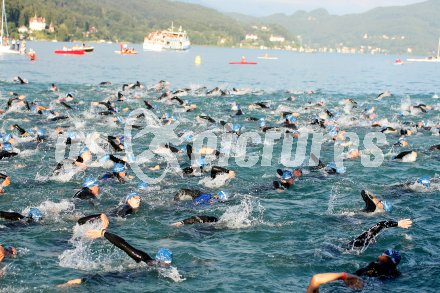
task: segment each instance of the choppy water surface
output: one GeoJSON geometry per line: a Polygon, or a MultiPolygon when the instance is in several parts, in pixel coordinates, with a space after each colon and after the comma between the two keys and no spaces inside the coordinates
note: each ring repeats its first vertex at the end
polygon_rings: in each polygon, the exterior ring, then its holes
{"type": "MultiPolygon", "coordinates": [[[[128,290],[190,292],[197,291],[304,292],[312,274],[330,271],[354,271],[372,261],[387,248],[397,248],[402,252],[401,277],[393,281],[366,280],[365,292],[437,292],[440,282],[435,276],[439,269],[439,184],[433,184],[428,188],[411,184],[422,176],[439,177],[439,152],[428,151],[429,146],[440,143],[436,125],[439,121],[440,99],[438,100],[440,64],[415,64],[393,65],[394,56],[325,55],[270,51],[279,60],[257,60],[266,52],[247,50],[194,47],[188,52],[141,53],[135,56],[114,55],[117,45],[96,45],[96,52],[83,56],[58,56],[51,52],[63,44],[34,43],[29,45],[37,51],[38,60],[32,63],[20,56],[0,56],[0,107],[4,109],[12,91],[25,96],[29,102],[36,102],[67,115],[69,119],[53,122],[44,115],[14,107],[0,116],[2,134],[16,123],[26,129],[43,128],[50,134],[49,141],[39,144],[19,137],[16,146],[21,152],[17,157],[0,161],[0,172],[10,175],[13,183],[0,198],[0,209],[26,213],[30,207],[39,207],[45,214],[45,220],[36,225],[9,227],[0,221],[0,242],[17,246],[18,258],[3,261],[0,292],[55,291],[57,285],[74,278],[89,277],[88,282],[71,291],[128,290]],[[224,185],[209,181],[209,173],[196,177],[180,177],[175,173],[168,174],[165,180],[143,192],[141,210],[125,219],[111,218],[110,231],[122,236],[132,245],[153,255],[162,245],[173,249],[175,272],[158,271],[136,263],[105,240],[88,241],[81,236],[87,227],[74,226],[80,216],[108,211],[120,204],[127,193],[136,189],[139,178],[125,184],[113,183],[103,185],[101,197],[92,203],[74,203],[72,197],[87,175],[99,176],[110,170],[102,167],[92,167],[75,175],[53,178],[49,176],[56,165],[54,128],[63,127],[79,134],[97,132],[113,135],[123,135],[123,126],[114,123],[112,117],[96,115],[102,108],[92,106],[92,102],[112,100],[124,83],[132,83],[139,80],[146,88],[123,92],[128,99],[116,106],[129,109],[116,115],[125,120],[130,111],[144,106],[144,99],[156,107],[156,114],[172,113],[180,123],[175,133],[191,130],[197,133],[208,130],[222,134],[225,128],[218,123],[199,123],[195,117],[205,113],[218,121],[222,120],[243,126],[243,133],[256,130],[264,141],[264,134],[256,121],[248,121],[247,117],[265,118],[269,126],[280,124],[282,112],[300,112],[297,122],[300,132],[310,131],[324,134],[320,159],[326,162],[334,161],[334,144],[324,129],[309,124],[326,109],[337,115],[332,123],[343,129],[357,133],[360,138],[359,150],[364,150],[363,139],[366,133],[381,131],[370,126],[374,122],[400,129],[413,129],[414,135],[407,137],[410,147],[395,147],[399,134],[386,134],[387,144],[380,146],[385,156],[383,164],[377,168],[364,168],[359,159],[345,161],[347,172],[341,175],[329,175],[304,169],[304,176],[288,191],[279,193],[271,189],[281,157],[282,140],[275,143],[271,166],[239,167],[232,157],[228,165],[238,176],[224,185]],[[383,231],[375,244],[361,253],[343,251],[341,246],[380,220],[412,218],[415,224],[408,230],[393,228],[383,231]],[[227,190],[231,196],[227,202],[201,208],[173,201],[174,194],[182,187],[212,191],[227,190]],[[190,88],[189,95],[180,98],[198,106],[194,112],[184,112],[176,102],[156,100],[162,94],[148,89],[160,80],[168,80],[170,89],[190,88]],[[361,189],[367,189],[394,204],[393,213],[366,215],[360,212],[364,204],[360,195],[361,189]],[[176,230],[168,224],[196,214],[214,215],[221,218],[220,224],[185,226],[176,230]],[[417,162],[402,163],[391,160],[399,151],[415,149],[418,153],[417,162]],[[217,86],[225,90],[242,89],[241,95],[208,96],[203,88],[211,89],[217,86]],[[75,97],[70,111],[54,101],[68,93],[75,97]],[[238,61],[243,55],[260,63],[254,66],[229,65],[228,61],[238,61]],[[365,121],[361,113],[375,106],[377,118],[365,121]],[[245,115],[235,116],[230,107],[233,102],[240,103],[245,115]],[[269,101],[270,109],[254,109],[248,105],[261,101],[269,101]],[[21,85],[12,82],[17,74],[29,80],[29,84],[21,85]],[[433,106],[426,113],[409,107],[421,104],[433,106]],[[358,103],[353,110],[342,103],[349,97],[358,103]],[[375,96],[388,89],[393,95],[378,101],[375,96]],[[431,130],[414,127],[419,120],[430,126],[431,130]],[[53,93],[48,90],[53,81],[61,91],[53,93]],[[194,65],[195,55],[202,56],[202,65],[194,65]],[[323,107],[304,107],[324,101],[323,107]],[[112,85],[98,86],[101,81],[111,81],[112,85]]],[[[322,286],[322,292],[350,292],[339,283],[322,286]]],[[[262,156],[263,144],[248,144],[247,155],[262,156]]],[[[136,154],[144,150],[149,139],[133,141],[136,154]]],[[[142,168],[164,162],[160,155],[144,164],[142,168]]],[[[183,166],[189,163],[185,154],[179,154],[179,163],[183,166]]],[[[310,134],[307,155],[312,146],[310,134]]],[[[146,125],[141,118],[136,124],[146,125]]]]}

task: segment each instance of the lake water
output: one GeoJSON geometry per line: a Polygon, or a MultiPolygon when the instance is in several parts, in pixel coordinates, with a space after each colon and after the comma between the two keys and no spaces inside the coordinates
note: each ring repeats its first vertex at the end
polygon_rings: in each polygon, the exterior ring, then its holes
{"type": "MultiPolygon", "coordinates": [[[[161,272],[136,263],[102,238],[91,242],[79,236],[83,231],[74,225],[80,216],[109,211],[118,205],[140,180],[136,178],[125,184],[103,184],[101,197],[92,203],[74,203],[72,197],[87,175],[98,177],[109,170],[99,167],[80,172],[67,181],[47,177],[56,166],[54,128],[63,127],[83,134],[95,132],[122,136],[123,129],[106,116],[99,116],[96,109],[91,109],[91,102],[108,100],[119,91],[124,83],[140,82],[149,88],[161,80],[169,81],[171,89],[208,87],[248,89],[248,94],[211,97],[193,92],[183,98],[199,107],[195,112],[180,112],[175,103],[156,101],[160,94],[140,88],[125,94],[130,99],[123,104],[131,111],[142,106],[145,99],[154,105],[158,114],[173,113],[180,122],[177,131],[192,130],[197,133],[207,130],[223,131],[220,124],[199,124],[194,118],[206,113],[215,119],[242,124],[244,133],[255,130],[265,139],[256,121],[247,121],[245,117],[265,118],[273,126],[280,120],[279,106],[294,108],[302,115],[298,119],[299,129],[324,132],[308,124],[322,110],[303,110],[305,103],[324,101],[328,110],[338,114],[338,126],[360,135],[362,150],[364,134],[381,130],[349,117],[360,117],[363,110],[374,106],[382,126],[407,127],[403,122],[423,122],[432,126],[439,122],[440,100],[434,95],[440,92],[440,64],[418,63],[392,64],[402,56],[369,55],[309,54],[280,51],[267,51],[279,60],[256,59],[267,52],[258,50],[194,47],[187,52],[142,52],[141,45],[134,45],[139,55],[117,55],[118,44],[95,44],[95,52],[82,56],[53,55],[64,43],[29,42],[27,47],[36,50],[38,61],[30,62],[25,56],[0,56],[0,108],[4,109],[12,91],[26,96],[28,102],[35,101],[69,116],[67,120],[53,122],[32,111],[9,111],[0,117],[2,134],[15,123],[25,128],[44,128],[50,135],[48,142],[40,145],[19,138],[20,156],[0,162],[0,173],[7,173],[13,182],[0,199],[0,210],[26,213],[30,207],[39,207],[46,216],[40,224],[9,227],[6,221],[0,222],[0,242],[18,247],[18,257],[2,262],[4,275],[0,280],[0,292],[50,292],[59,290],[56,286],[71,279],[87,277],[85,284],[69,289],[74,292],[114,291],[167,292],[304,292],[312,274],[333,271],[353,272],[371,262],[387,248],[399,249],[403,257],[399,266],[402,276],[395,280],[365,279],[365,292],[438,292],[440,282],[435,276],[440,270],[440,224],[439,184],[413,189],[401,185],[414,183],[420,176],[440,177],[439,154],[428,150],[429,146],[440,143],[438,132],[421,129],[407,138],[410,148],[392,147],[400,135],[386,134],[388,145],[383,145],[384,163],[378,168],[365,168],[358,159],[344,162],[347,172],[341,175],[329,175],[305,170],[305,175],[288,191],[279,193],[271,189],[278,168],[284,168],[280,162],[282,143],[275,144],[271,166],[242,167],[231,157],[228,168],[237,171],[237,177],[219,188],[200,180],[210,176],[180,178],[177,174],[168,174],[165,180],[141,193],[141,210],[125,219],[110,218],[110,231],[121,236],[133,246],[154,256],[159,247],[169,247],[174,253],[173,264],[179,273],[161,272]],[[410,218],[415,222],[409,230],[390,228],[380,234],[376,243],[364,251],[344,251],[341,246],[381,220],[410,218]],[[211,192],[226,190],[231,195],[227,202],[204,207],[173,202],[173,196],[181,188],[191,188],[211,192]],[[394,205],[392,213],[365,214],[360,212],[364,205],[359,191],[366,188],[394,205]],[[172,228],[169,224],[194,215],[210,215],[221,217],[222,225],[197,225],[172,228]],[[433,105],[429,112],[399,115],[403,110],[402,103],[433,105]],[[398,163],[391,158],[402,150],[418,151],[417,161],[413,163],[398,163]],[[73,110],[67,110],[53,100],[72,92],[77,103],[73,110]],[[356,100],[359,106],[345,116],[341,101],[347,98],[356,100]],[[270,110],[248,109],[250,103],[270,100],[270,110]],[[234,116],[229,107],[231,102],[239,102],[246,115],[234,116]],[[242,55],[258,65],[228,65],[229,61],[240,61],[242,55]],[[380,101],[373,100],[384,90],[390,90],[393,95],[380,101]],[[12,81],[18,75],[30,81],[21,86],[12,81]],[[47,91],[52,82],[57,84],[60,93],[47,91]],[[195,56],[201,56],[202,64],[194,64],[195,56]],[[101,81],[110,81],[112,85],[98,86],[101,81]],[[285,100],[296,95],[296,101],[285,100]]],[[[321,152],[323,162],[333,162],[333,143],[324,141],[321,152]]],[[[339,281],[322,287],[321,292],[352,292],[339,281]]],[[[263,144],[248,145],[248,154],[261,156],[263,144]]],[[[184,155],[179,155],[179,163],[189,163],[184,155]]],[[[135,147],[138,152],[145,146],[138,142],[135,147]]],[[[125,120],[129,111],[117,114],[125,120]]]]}

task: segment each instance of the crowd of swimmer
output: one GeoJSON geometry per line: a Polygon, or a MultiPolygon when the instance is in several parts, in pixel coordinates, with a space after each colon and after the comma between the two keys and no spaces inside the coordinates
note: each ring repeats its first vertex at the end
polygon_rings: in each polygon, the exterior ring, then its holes
{"type": "MultiPolygon", "coordinates": [[[[97,158],[88,146],[80,148],[76,158],[63,160],[54,166],[50,176],[54,177],[71,172],[75,173],[82,172],[86,174],[80,190],[73,195],[74,201],[99,200],[101,184],[133,183],[136,187],[127,193],[124,203],[108,212],[89,215],[77,219],[77,226],[93,222],[101,227],[86,232],[85,236],[91,239],[104,238],[123,251],[136,262],[143,262],[152,267],[169,268],[172,263],[172,251],[168,248],[160,248],[155,257],[134,247],[121,237],[109,231],[109,216],[126,218],[138,210],[141,203],[140,191],[147,189],[149,185],[143,182],[136,183],[136,178],[129,173],[131,159],[125,152],[123,129],[125,120],[131,108],[124,102],[137,99],[142,106],[157,113],[162,125],[169,125],[178,121],[173,113],[198,112],[198,106],[183,99],[188,95],[204,97],[233,97],[238,101],[240,95],[249,94],[248,90],[214,88],[210,91],[206,88],[169,90],[169,82],[162,81],[149,88],[139,82],[123,85],[121,90],[104,100],[91,102],[91,106],[101,116],[116,124],[119,134],[96,137],[101,143],[107,144],[109,152],[97,158]],[[109,170],[98,178],[86,175],[91,166],[109,170]],[[158,103],[174,109],[172,113],[157,111],[158,103]],[[148,92],[149,99],[143,99],[137,95],[138,91],[148,92]]],[[[274,110],[268,101],[258,101],[251,103],[245,108],[236,102],[229,104],[232,119],[217,120],[204,113],[198,113],[195,119],[206,127],[219,127],[221,132],[233,134],[237,139],[245,130],[240,124],[231,122],[241,121],[254,124],[261,132],[275,131],[297,139],[305,126],[324,133],[334,143],[350,148],[352,143],[346,140],[344,126],[340,119],[349,117],[350,125],[361,125],[396,137],[395,147],[403,150],[392,159],[401,162],[413,162],[417,160],[417,151],[411,149],[406,138],[418,132],[439,136],[440,124],[433,122],[421,122],[416,123],[404,121],[406,115],[421,116],[430,111],[439,111],[428,104],[407,105],[398,122],[390,126],[386,119],[379,118],[374,107],[359,110],[357,102],[351,99],[345,99],[340,102],[341,113],[334,109],[328,109],[325,102],[310,102],[295,108],[281,105],[274,110]]],[[[44,121],[52,121],[43,127],[26,128],[18,124],[11,125],[0,134],[0,160],[13,161],[27,147],[39,146],[58,141],[61,136],[66,147],[74,145],[78,138],[76,132],[56,124],[69,120],[78,110],[79,100],[72,94],[61,94],[56,85],[52,84],[48,91],[58,94],[58,98],[49,105],[30,99],[19,93],[12,92],[7,102],[0,106],[0,115],[4,122],[15,113],[25,111],[44,121]]],[[[192,145],[193,131],[183,131],[179,133],[184,142],[180,145],[163,144],[160,151],[178,154],[184,176],[201,176],[207,172],[213,181],[221,176],[225,183],[237,177],[235,171],[219,166],[206,164],[205,157],[221,158],[224,150],[205,147],[196,150],[192,145]]],[[[307,292],[317,292],[321,284],[340,279],[353,288],[363,288],[362,276],[382,278],[397,278],[400,274],[397,267],[401,259],[400,251],[388,248],[373,262],[351,274],[345,272],[317,274],[311,279],[307,292]]],[[[337,176],[346,172],[345,168],[338,168],[334,162],[325,163],[311,154],[315,166],[299,166],[295,169],[277,168],[271,188],[279,192],[286,192],[296,184],[305,173],[320,172],[333,176],[337,176]]],[[[174,195],[174,201],[189,201],[195,206],[212,205],[226,203],[231,195],[224,190],[181,189],[174,195]]],[[[413,224],[410,219],[380,221],[345,245],[346,250],[363,250],[376,241],[377,235],[386,228],[396,227],[407,229],[413,224]]],[[[26,215],[10,210],[0,211],[0,219],[11,222],[5,226],[40,224],[46,216],[38,207],[32,207],[26,215]]],[[[393,209],[392,203],[379,197],[366,190],[360,190],[361,198],[365,203],[364,213],[387,213],[393,209]]],[[[219,218],[212,215],[198,214],[171,224],[174,228],[186,225],[218,222],[219,218]]],[[[439,183],[440,179],[423,176],[414,182],[403,184],[401,188],[411,188],[428,189],[434,183],[439,183]]],[[[13,243],[0,243],[0,263],[7,258],[19,257],[13,243]]],[[[6,172],[0,170],[0,195],[8,197],[8,185],[17,184],[6,172]]],[[[284,101],[288,105],[297,99],[296,94],[314,96],[314,92],[288,94],[284,101]]],[[[360,157],[362,152],[354,148],[346,153],[346,159],[354,160],[360,157]]],[[[166,164],[162,161],[146,166],[150,172],[160,171],[166,164]]],[[[59,286],[72,286],[86,282],[87,277],[69,281],[59,286]]],[[[392,95],[388,91],[376,97],[377,102],[392,95]]],[[[28,80],[18,77],[14,80],[25,87],[28,80]]],[[[439,144],[431,147],[424,152],[439,152],[439,144]]],[[[101,82],[100,87],[111,87],[111,82],[101,82]]],[[[132,128],[141,129],[146,127],[140,123],[132,128]]]]}

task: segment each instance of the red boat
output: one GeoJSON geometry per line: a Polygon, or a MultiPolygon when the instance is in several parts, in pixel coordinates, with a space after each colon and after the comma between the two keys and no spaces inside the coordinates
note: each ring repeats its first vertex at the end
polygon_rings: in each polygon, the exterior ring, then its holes
{"type": "Polygon", "coordinates": [[[64,54],[79,55],[83,55],[85,54],[85,50],[83,49],[63,49],[59,50],[55,50],[54,53],[57,54],[64,54]]]}
{"type": "Polygon", "coordinates": [[[229,62],[229,64],[233,64],[246,65],[253,65],[257,64],[257,62],[253,62],[247,61],[246,60],[245,56],[242,56],[241,61],[237,62],[229,62]]]}

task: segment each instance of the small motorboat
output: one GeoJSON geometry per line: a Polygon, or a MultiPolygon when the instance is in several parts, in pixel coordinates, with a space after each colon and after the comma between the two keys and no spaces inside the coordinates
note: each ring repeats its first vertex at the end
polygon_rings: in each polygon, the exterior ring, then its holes
{"type": "Polygon", "coordinates": [[[129,50],[127,51],[114,51],[114,53],[124,55],[132,55],[137,54],[139,53],[135,51],[131,51],[129,50]]]}
{"type": "Polygon", "coordinates": [[[273,60],[277,60],[278,58],[279,57],[270,56],[266,53],[264,56],[260,56],[256,58],[260,59],[273,60]]]}
{"type": "Polygon", "coordinates": [[[243,55],[241,61],[235,61],[229,62],[229,64],[242,65],[254,65],[258,63],[256,62],[250,61],[246,61],[246,59],[243,55]]]}
{"type": "Polygon", "coordinates": [[[84,55],[85,53],[84,49],[74,49],[64,48],[60,50],[55,50],[54,53],[57,54],[61,54],[78,55],[84,55]]]}

